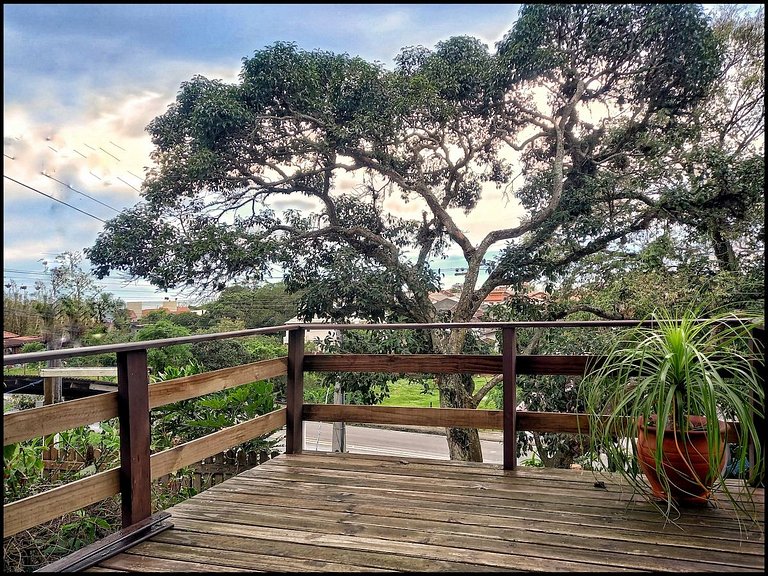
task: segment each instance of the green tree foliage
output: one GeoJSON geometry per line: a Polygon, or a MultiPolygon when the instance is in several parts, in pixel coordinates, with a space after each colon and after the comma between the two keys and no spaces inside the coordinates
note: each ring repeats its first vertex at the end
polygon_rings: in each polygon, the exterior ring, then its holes
{"type": "Polygon", "coordinates": [[[669,186],[677,191],[665,206],[679,222],[686,224],[687,241],[708,244],[721,271],[744,272],[746,267],[764,267],[764,159],[765,101],[764,9],[746,15],[741,8],[732,5],[721,7],[714,17],[713,28],[724,56],[716,81],[704,100],[693,109],[685,140],[677,143],[670,151],[667,165],[676,167],[670,173],[669,186]]]}
{"type": "Polygon", "coordinates": [[[41,324],[41,319],[35,308],[34,303],[30,296],[30,287],[25,284],[18,284],[15,280],[10,280],[4,285],[3,302],[3,330],[24,336],[36,336],[40,334],[41,324]]]}
{"type": "Polygon", "coordinates": [[[218,340],[195,343],[191,345],[190,350],[191,355],[201,364],[205,371],[217,370],[222,368],[245,364],[252,362],[252,355],[243,343],[236,340],[228,339],[230,340],[218,340]]]}
{"type": "Polygon", "coordinates": [[[45,271],[48,277],[46,281],[37,281],[31,302],[40,319],[43,336],[49,349],[58,349],[64,339],[69,347],[76,347],[82,344],[83,339],[89,330],[103,326],[108,322],[116,322],[118,326],[127,324],[127,313],[124,302],[111,294],[102,292],[91,275],[82,269],[83,256],[78,252],[65,252],[56,256],[53,262],[44,261],[45,271]]]}
{"type": "Polygon", "coordinates": [[[142,317],[145,322],[149,324],[153,324],[162,321],[166,322],[175,323],[169,311],[164,308],[160,308],[149,311],[146,315],[142,317]]]}
{"type": "Polygon", "coordinates": [[[191,311],[186,311],[173,314],[169,314],[166,319],[180,326],[187,328],[193,333],[203,330],[209,326],[209,320],[203,316],[191,311]]]}
{"type": "MultiPolygon", "coordinates": [[[[423,351],[429,344],[421,333],[408,330],[389,331],[349,330],[336,335],[329,335],[321,342],[317,342],[318,347],[326,353],[349,354],[388,354],[403,353],[404,349],[416,353],[423,351]]],[[[390,383],[406,376],[405,374],[382,373],[370,373],[330,372],[323,376],[321,382],[322,388],[332,390],[336,384],[340,384],[347,404],[378,404],[389,395],[389,387],[390,383]]]]}
{"type": "MultiPolygon", "coordinates": [[[[148,365],[155,374],[164,372],[170,367],[180,367],[188,364],[193,359],[189,344],[178,344],[149,349],[147,353],[148,365]]],[[[149,324],[139,330],[136,335],[136,341],[142,341],[181,337],[190,335],[190,331],[167,320],[161,320],[155,323],[149,324]]]]}
{"type": "MultiPolygon", "coordinates": [[[[434,321],[439,317],[427,294],[440,286],[440,276],[431,263],[451,250],[463,254],[467,271],[451,321],[469,321],[494,287],[540,280],[647,229],[656,221],[670,217],[666,207],[679,192],[670,186],[666,159],[687,137],[692,111],[708,93],[721,68],[722,49],[699,5],[589,5],[523,5],[517,21],[492,54],[479,40],[461,35],[438,43],[434,48],[403,48],[393,70],[344,54],[300,50],[295,44],[278,42],[244,59],[239,80],[231,84],[196,76],[182,84],[175,102],[147,126],[155,148],[141,203],[110,220],[88,254],[100,278],[117,269],[163,288],[183,287],[216,293],[230,284],[250,285],[265,278],[275,263],[283,268],[286,290],[301,293],[298,309],[302,318],[434,321]],[[525,210],[524,216],[473,241],[462,231],[459,218],[474,211],[485,192],[498,187],[525,210]],[[421,217],[399,216],[394,207],[410,203],[418,207],[421,217]]],[[[442,406],[467,407],[473,403],[472,387],[462,377],[438,378],[442,406]]],[[[450,429],[447,434],[451,459],[482,459],[477,432],[450,429]]],[[[431,333],[430,352],[458,353],[465,348],[466,330],[431,333]]]]}
{"type": "Polygon", "coordinates": [[[287,345],[276,337],[267,335],[257,335],[259,336],[250,337],[243,340],[243,344],[251,355],[253,361],[263,360],[280,357],[287,356],[287,345]]]}
{"type": "MultiPolygon", "coordinates": [[[[222,429],[267,413],[275,409],[275,395],[272,382],[268,380],[250,383],[234,388],[192,399],[161,406],[153,410],[152,427],[152,451],[160,451],[207,435],[222,429]]],[[[153,381],[163,381],[193,375],[207,370],[197,362],[193,361],[184,365],[170,366],[153,377],[153,381]]],[[[277,442],[262,437],[251,439],[238,447],[247,450],[258,450],[271,447],[277,442]]]]}
{"type": "Polygon", "coordinates": [[[44,344],[37,342],[32,342],[23,345],[21,349],[21,353],[29,353],[43,351],[46,349],[44,344]]]}
{"type": "Polygon", "coordinates": [[[209,324],[216,322],[223,319],[242,320],[246,329],[281,325],[297,314],[297,308],[298,294],[289,294],[282,283],[267,284],[254,288],[239,285],[226,288],[220,293],[216,299],[205,306],[206,314],[209,324]]]}

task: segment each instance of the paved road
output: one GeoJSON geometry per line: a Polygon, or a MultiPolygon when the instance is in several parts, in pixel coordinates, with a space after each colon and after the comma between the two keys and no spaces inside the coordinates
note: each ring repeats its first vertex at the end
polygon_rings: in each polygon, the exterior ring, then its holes
{"type": "MultiPolygon", "coordinates": [[[[350,453],[396,455],[396,456],[428,458],[449,460],[446,438],[443,435],[376,428],[371,428],[355,425],[346,425],[346,451],[350,453]]],[[[306,422],[304,426],[305,438],[304,448],[308,450],[331,451],[332,424],[319,422],[306,422]]],[[[484,462],[491,463],[503,463],[503,455],[501,437],[500,433],[484,433],[480,435],[484,462]]]]}

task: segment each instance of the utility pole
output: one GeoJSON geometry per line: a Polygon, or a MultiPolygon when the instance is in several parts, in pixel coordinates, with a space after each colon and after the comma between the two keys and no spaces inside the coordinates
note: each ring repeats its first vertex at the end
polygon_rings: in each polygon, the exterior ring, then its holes
{"type": "MultiPolygon", "coordinates": [[[[332,452],[346,452],[346,431],[344,422],[334,422],[332,430],[332,452]]],[[[337,381],[334,386],[334,396],[333,398],[334,404],[344,404],[344,393],[341,389],[341,384],[337,381]]],[[[343,341],[343,331],[339,331],[339,342],[340,348],[343,341]]]]}
{"type": "MultiPolygon", "coordinates": [[[[344,422],[334,422],[332,432],[332,452],[346,452],[346,431],[344,422]]],[[[341,385],[337,382],[334,386],[334,404],[344,404],[344,394],[341,389],[341,385]]]]}
{"type": "MultiPolygon", "coordinates": [[[[63,388],[61,376],[47,376],[43,378],[44,384],[44,405],[55,404],[63,401],[63,388]]],[[[56,311],[58,307],[58,303],[54,301],[52,316],[46,330],[47,339],[47,350],[57,350],[61,348],[61,341],[63,334],[58,328],[56,311]]],[[[47,368],[52,369],[61,368],[62,364],[61,359],[53,359],[47,361],[47,368]]]]}

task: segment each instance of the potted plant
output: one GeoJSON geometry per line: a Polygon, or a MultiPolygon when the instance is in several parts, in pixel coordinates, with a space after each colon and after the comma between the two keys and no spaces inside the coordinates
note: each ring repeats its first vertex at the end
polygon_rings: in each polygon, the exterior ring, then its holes
{"type": "Polygon", "coordinates": [[[765,360],[750,347],[752,321],[729,314],[699,320],[695,311],[685,311],[678,317],[663,309],[654,313],[647,322],[622,332],[609,347],[602,363],[588,369],[578,389],[589,420],[590,451],[599,456],[593,466],[595,470],[606,469],[623,477],[633,490],[655,504],[669,518],[684,505],[709,503],[722,495],[732,502],[736,511],[750,513],[752,491],[750,486],[763,478],[762,442],[754,417],[764,418],[765,397],[757,366],[765,360]],[[732,444],[730,470],[737,470],[743,486],[738,495],[724,479],[726,443],[732,444]],[[753,447],[754,462],[750,462],[750,443],[753,447]]]}

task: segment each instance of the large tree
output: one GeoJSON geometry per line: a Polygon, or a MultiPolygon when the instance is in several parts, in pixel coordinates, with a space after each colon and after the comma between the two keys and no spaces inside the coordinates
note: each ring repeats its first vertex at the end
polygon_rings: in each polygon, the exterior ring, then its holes
{"type": "Polygon", "coordinates": [[[723,54],[722,64],[715,82],[706,99],[693,110],[685,137],[671,148],[666,163],[670,184],[678,192],[666,206],[672,220],[687,225],[686,243],[701,245],[703,252],[712,252],[719,272],[744,273],[747,268],[764,268],[764,145],[765,123],[765,69],[764,10],[747,13],[735,6],[725,6],[715,13],[713,29],[723,54]]]}
{"type": "MultiPolygon", "coordinates": [[[[586,319],[595,315],[609,319],[644,318],[660,306],[670,309],[697,309],[702,315],[737,310],[760,317],[764,312],[764,11],[747,12],[732,5],[716,10],[712,27],[724,55],[718,77],[705,98],[693,106],[684,138],[668,140],[668,153],[657,160],[666,170],[666,186],[677,194],[668,194],[664,216],[634,245],[615,246],[584,258],[549,278],[547,298],[543,303],[520,294],[490,309],[485,318],[492,320],[533,320],[586,319]]],[[[521,376],[518,380],[518,399],[530,409],[550,411],[577,411],[577,389],[573,378],[521,376]]],[[[542,330],[520,331],[518,340],[523,352],[541,354],[598,353],[601,341],[612,336],[592,330],[587,340],[579,329],[542,330]]],[[[520,433],[519,442],[525,450],[535,449],[546,465],[568,466],[582,449],[572,436],[520,433]]],[[[501,402],[498,389],[491,396],[501,402]]],[[[497,379],[490,380],[485,388],[493,386],[497,379]]]]}
{"type": "Polygon", "coordinates": [[[269,326],[281,325],[296,315],[298,295],[288,293],[282,283],[268,283],[256,288],[251,288],[244,286],[230,286],[223,290],[215,300],[205,305],[205,315],[211,324],[223,319],[242,320],[245,328],[255,328],[269,326]]]}
{"type": "MultiPolygon", "coordinates": [[[[189,286],[199,290],[222,290],[228,283],[260,281],[274,262],[282,266],[288,291],[303,290],[299,308],[304,318],[434,321],[439,317],[427,294],[439,287],[439,276],[432,263],[449,250],[458,250],[466,260],[466,276],[451,321],[469,321],[492,288],[537,280],[646,229],[662,215],[671,193],[661,159],[684,137],[691,110],[708,91],[719,70],[720,50],[700,5],[606,5],[523,5],[514,26],[492,53],[477,39],[458,36],[437,44],[434,50],[418,47],[403,48],[392,71],[358,58],[318,51],[307,52],[290,43],[277,43],[244,59],[239,81],[232,85],[198,76],[182,84],[175,102],[148,126],[155,148],[140,204],[109,221],[88,254],[100,278],[118,269],[164,288],[189,286]],[[460,227],[458,216],[475,211],[485,190],[499,186],[527,212],[525,216],[472,241],[460,227]],[[422,207],[421,219],[410,219],[387,209],[393,199],[422,207]]],[[[462,376],[437,378],[442,407],[476,407],[471,378],[462,376]]],[[[451,459],[481,460],[479,437],[474,430],[449,429],[447,435],[451,459]]],[[[466,330],[432,331],[430,343],[433,352],[458,353],[465,347],[466,330]]]]}

